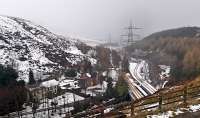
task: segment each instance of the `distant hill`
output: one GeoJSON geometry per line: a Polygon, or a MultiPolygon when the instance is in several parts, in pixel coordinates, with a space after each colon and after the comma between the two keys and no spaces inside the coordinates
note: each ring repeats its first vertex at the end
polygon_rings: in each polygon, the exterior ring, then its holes
{"type": "Polygon", "coordinates": [[[200,27],[183,27],[179,28],[166,30],[159,32],[154,33],[144,38],[145,39],[156,39],[170,37],[174,38],[183,37],[191,37],[189,38],[194,37],[200,37],[200,27]]]}
{"type": "Polygon", "coordinates": [[[174,82],[179,81],[185,79],[192,79],[200,75],[200,28],[198,27],[181,27],[183,28],[179,28],[167,30],[155,33],[152,34],[146,37],[142,40],[137,42],[131,46],[127,48],[130,53],[132,52],[136,49],[140,49],[144,51],[151,52],[147,56],[147,58],[154,62],[158,64],[162,64],[171,65],[172,69],[171,74],[174,82]]]}
{"type": "Polygon", "coordinates": [[[79,38],[80,40],[81,41],[86,44],[90,46],[95,47],[100,45],[104,43],[106,41],[99,40],[95,40],[83,38],[79,38]]]}
{"type": "Polygon", "coordinates": [[[77,65],[82,61],[86,59],[92,63],[97,61],[91,57],[87,52],[91,52],[92,48],[83,43],[79,40],[75,38],[64,37],[55,34],[51,32],[45,28],[39,25],[37,25],[30,21],[19,18],[12,17],[6,16],[0,16],[0,64],[5,65],[13,66],[19,73],[19,79],[24,79],[22,80],[28,81],[28,73],[31,68],[36,74],[46,74],[51,73],[58,70],[77,65]]]}

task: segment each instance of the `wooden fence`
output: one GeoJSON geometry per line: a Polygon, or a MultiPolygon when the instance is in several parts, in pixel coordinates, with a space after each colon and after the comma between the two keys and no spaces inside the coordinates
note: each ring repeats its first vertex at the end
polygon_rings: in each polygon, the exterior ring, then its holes
{"type": "Polygon", "coordinates": [[[151,115],[156,114],[170,110],[176,110],[177,108],[181,108],[186,107],[189,105],[199,104],[200,102],[200,84],[197,84],[192,86],[190,85],[182,86],[174,89],[168,90],[166,89],[159,92],[155,94],[144,98],[134,102],[130,103],[130,105],[124,106],[123,105],[120,107],[118,106],[119,109],[115,110],[118,112],[122,112],[129,116],[134,117],[144,117],[148,115],[151,115]]]}
{"type": "MultiPolygon", "coordinates": [[[[156,93],[152,95],[143,98],[132,102],[125,102],[118,104],[114,105],[104,106],[102,105],[95,108],[91,109],[75,114],[66,115],[66,118],[72,118],[70,117],[78,118],[83,117],[92,118],[97,117],[102,118],[113,118],[123,116],[138,118],[146,117],[147,115],[151,115],[156,114],[170,110],[170,111],[175,110],[179,108],[183,108],[189,106],[187,105],[191,105],[200,104],[200,81],[195,81],[197,82],[189,83],[186,85],[179,86],[171,88],[166,88],[162,90],[160,90],[156,93]],[[110,112],[106,113],[105,112],[108,108],[112,108],[110,112]]],[[[46,109],[41,110],[45,112],[46,109]]],[[[59,107],[62,108],[62,106],[59,107]]],[[[27,113],[25,114],[30,114],[28,113],[27,113]]]]}
{"type": "MultiPolygon", "coordinates": [[[[103,109],[110,108],[115,109],[108,113],[103,113],[103,111],[99,112],[99,114],[102,118],[102,116],[107,118],[108,117],[118,117],[121,115],[125,115],[129,117],[136,117],[140,118],[149,115],[157,114],[163,112],[170,110],[175,110],[178,108],[183,108],[189,106],[187,105],[192,105],[199,104],[200,102],[200,83],[195,83],[197,84],[193,84],[171,88],[162,90],[150,96],[140,99],[136,101],[130,102],[121,103],[116,105],[107,106],[107,107],[103,109]]],[[[98,113],[91,114],[93,113],[91,112],[95,110],[89,110],[88,111],[78,115],[85,116],[93,116],[98,114],[98,113]]],[[[75,117],[77,115],[76,113],[75,117]]]]}

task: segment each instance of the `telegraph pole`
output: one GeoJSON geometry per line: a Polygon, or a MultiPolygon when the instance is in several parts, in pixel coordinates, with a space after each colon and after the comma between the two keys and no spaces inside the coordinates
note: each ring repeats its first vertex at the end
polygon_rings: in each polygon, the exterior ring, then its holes
{"type": "Polygon", "coordinates": [[[112,41],[111,34],[109,34],[108,42],[110,43],[107,43],[111,46],[107,47],[110,49],[110,63],[112,69],[114,67],[113,62],[112,51],[111,44],[112,46],[112,41]]]}

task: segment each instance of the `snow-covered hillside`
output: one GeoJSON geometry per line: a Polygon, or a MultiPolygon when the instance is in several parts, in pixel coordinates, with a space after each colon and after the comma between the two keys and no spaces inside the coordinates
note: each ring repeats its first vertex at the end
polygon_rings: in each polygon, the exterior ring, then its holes
{"type": "Polygon", "coordinates": [[[46,29],[29,21],[19,18],[10,17],[6,16],[0,16],[0,64],[13,66],[19,73],[19,79],[24,79],[22,80],[28,81],[28,75],[30,68],[36,73],[50,73],[56,70],[69,66],[76,65],[84,59],[93,60],[91,61],[95,62],[95,60],[91,58],[80,50],[79,50],[77,46],[82,44],[81,42],[75,39],[71,38],[66,38],[52,33],[46,29]]]}
{"type": "Polygon", "coordinates": [[[79,39],[84,43],[90,46],[94,47],[105,44],[106,42],[102,40],[95,40],[87,38],[80,37],[76,36],[70,36],[73,37],[77,37],[75,38],[79,39]]]}

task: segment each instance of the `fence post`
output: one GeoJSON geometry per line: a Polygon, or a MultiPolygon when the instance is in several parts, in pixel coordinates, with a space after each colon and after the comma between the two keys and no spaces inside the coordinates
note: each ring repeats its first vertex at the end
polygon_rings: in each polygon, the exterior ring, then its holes
{"type": "Polygon", "coordinates": [[[184,88],[184,92],[183,101],[184,105],[187,106],[187,95],[188,91],[187,87],[188,89],[187,84],[184,88]]]}
{"type": "Polygon", "coordinates": [[[163,99],[162,94],[159,94],[159,111],[162,112],[162,103],[163,99]]]}
{"type": "Polygon", "coordinates": [[[131,117],[135,116],[134,115],[134,103],[131,103],[131,117]]]}
{"type": "Polygon", "coordinates": [[[101,118],[105,117],[104,116],[104,109],[103,108],[99,109],[101,110],[101,114],[100,112],[101,115],[101,118]]]}

